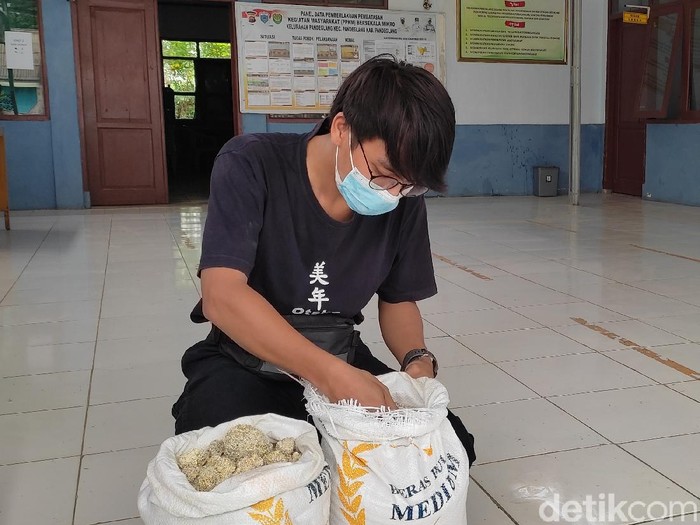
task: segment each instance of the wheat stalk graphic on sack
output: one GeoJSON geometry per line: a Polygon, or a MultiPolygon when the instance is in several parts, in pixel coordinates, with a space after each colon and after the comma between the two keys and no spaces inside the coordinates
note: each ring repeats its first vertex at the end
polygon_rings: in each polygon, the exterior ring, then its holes
{"type": "Polygon", "coordinates": [[[289,515],[289,512],[285,509],[283,501],[280,497],[275,504],[274,497],[272,497],[252,505],[251,508],[258,512],[249,512],[249,516],[254,520],[262,525],[294,525],[289,515]]]}
{"type": "Polygon", "coordinates": [[[349,525],[365,525],[365,509],[361,508],[362,496],[357,493],[364,483],[358,479],[369,473],[366,468],[367,464],[364,458],[360,457],[360,454],[379,448],[380,444],[362,443],[350,450],[347,441],[343,441],[342,465],[337,466],[339,477],[338,495],[342,507],[341,510],[349,525]]]}

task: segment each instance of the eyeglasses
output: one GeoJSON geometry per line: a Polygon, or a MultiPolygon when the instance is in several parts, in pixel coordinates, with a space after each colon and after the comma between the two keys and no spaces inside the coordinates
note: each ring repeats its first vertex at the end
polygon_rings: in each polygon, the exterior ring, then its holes
{"type": "Polygon", "coordinates": [[[401,185],[401,188],[399,194],[405,197],[417,197],[425,194],[429,189],[427,187],[403,183],[393,177],[387,176],[376,176],[373,174],[362,145],[358,140],[358,142],[362,153],[370,174],[369,185],[372,189],[379,190],[389,190],[401,185]]]}

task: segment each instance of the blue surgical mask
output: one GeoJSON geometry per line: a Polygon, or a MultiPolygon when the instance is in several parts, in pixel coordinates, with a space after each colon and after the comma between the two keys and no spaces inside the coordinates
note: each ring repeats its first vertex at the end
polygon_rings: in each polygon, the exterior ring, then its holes
{"type": "Polygon", "coordinates": [[[357,213],[361,215],[379,215],[390,212],[396,208],[400,200],[400,196],[391,194],[388,190],[377,190],[370,187],[368,179],[355,167],[352,156],[352,148],[350,143],[350,160],[352,168],[345,178],[341,180],[337,165],[338,155],[338,148],[336,148],[335,171],[335,180],[339,191],[350,208],[357,213]]]}

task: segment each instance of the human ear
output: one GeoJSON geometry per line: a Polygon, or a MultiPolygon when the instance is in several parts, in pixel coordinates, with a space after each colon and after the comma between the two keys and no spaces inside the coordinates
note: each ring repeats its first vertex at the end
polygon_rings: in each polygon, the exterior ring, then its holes
{"type": "Polygon", "coordinates": [[[330,133],[331,139],[334,145],[339,146],[344,142],[347,142],[347,133],[349,133],[350,128],[342,112],[338,112],[334,117],[330,125],[330,133]]]}

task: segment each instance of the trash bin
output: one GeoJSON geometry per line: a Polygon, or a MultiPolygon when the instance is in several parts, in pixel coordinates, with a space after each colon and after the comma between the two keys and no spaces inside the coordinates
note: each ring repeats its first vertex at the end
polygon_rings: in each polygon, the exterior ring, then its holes
{"type": "Polygon", "coordinates": [[[559,168],[554,166],[535,166],[533,172],[533,192],[534,196],[547,197],[557,196],[558,182],[559,168]]]}

